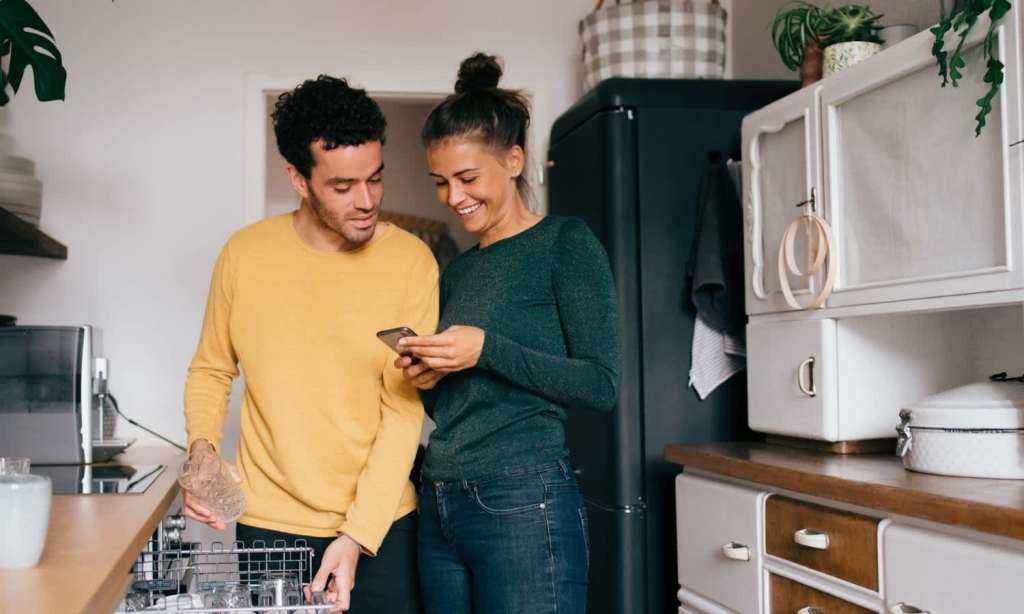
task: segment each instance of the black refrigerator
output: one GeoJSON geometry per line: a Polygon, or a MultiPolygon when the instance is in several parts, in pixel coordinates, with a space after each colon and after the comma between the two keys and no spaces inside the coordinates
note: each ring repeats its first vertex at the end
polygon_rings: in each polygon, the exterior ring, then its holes
{"type": "MultiPolygon", "coordinates": [[[[739,159],[741,120],[747,114],[797,89],[793,82],[635,79],[610,79],[599,84],[553,124],[548,164],[549,212],[581,217],[589,224],[608,252],[617,286],[624,360],[619,404],[613,413],[603,414],[580,409],[571,411],[567,428],[568,444],[587,504],[591,539],[588,614],[640,614],[678,612],[675,528],[674,478],[680,469],[662,460],[665,446],[737,439],[747,435],[745,376],[734,376],[702,402],[688,384],[694,313],[688,305],[686,271],[697,233],[702,176],[710,156],[739,159]]],[[[742,242],[741,226],[721,229],[742,242]]]]}

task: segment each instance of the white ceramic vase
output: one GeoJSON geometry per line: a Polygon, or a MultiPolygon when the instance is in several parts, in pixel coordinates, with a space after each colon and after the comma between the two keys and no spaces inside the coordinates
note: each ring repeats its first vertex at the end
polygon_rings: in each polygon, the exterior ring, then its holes
{"type": "Polygon", "coordinates": [[[881,50],[881,45],[877,43],[858,41],[832,44],[824,49],[823,77],[839,72],[876,54],[881,50]]]}

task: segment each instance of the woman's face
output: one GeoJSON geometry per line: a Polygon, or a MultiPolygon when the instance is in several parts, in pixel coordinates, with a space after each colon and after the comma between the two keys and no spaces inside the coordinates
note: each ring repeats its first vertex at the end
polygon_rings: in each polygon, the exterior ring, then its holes
{"type": "Polygon", "coordinates": [[[506,152],[498,152],[475,141],[463,138],[451,138],[432,144],[427,150],[428,162],[431,177],[435,180],[435,190],[438,200],[452,210],[458,217],[466,230],[480,235],[498,224],[512,213],[518,201],[516,179],[522,171],[523,161],[523,150],[516,145],[506,152]]]}

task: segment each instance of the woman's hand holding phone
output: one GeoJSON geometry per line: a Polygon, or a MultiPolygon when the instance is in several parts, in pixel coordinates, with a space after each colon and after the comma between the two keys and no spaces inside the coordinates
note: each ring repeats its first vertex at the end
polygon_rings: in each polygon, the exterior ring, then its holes
{"type": "Polygon", "coordinates": [[[460,371],[474,367],[479,361],[485,338],[485,331],[477,327],[469,326],[453,325],[440,334],[424,336],[405,337],[398,340],[397,345],[399,353],[404,354],[410,352],[422,362],[426,367],[443,374],[460,371]]]}
{"type": "Polygon", "coordinates": [[[433,370],[421,361],[415,360],[411,357],[407,356],[400,356],[394,361],[394,366],[403,370],[403,374],[407,381],[408,381],[418,389],[423,390],[429,390],[433,388],[446,374],[433,370]]]}

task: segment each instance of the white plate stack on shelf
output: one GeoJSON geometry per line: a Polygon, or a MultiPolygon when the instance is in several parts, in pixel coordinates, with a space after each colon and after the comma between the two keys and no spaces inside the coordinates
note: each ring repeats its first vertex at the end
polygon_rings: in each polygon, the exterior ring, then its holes
{"type": "Polygon", "coordinates": [[[34,175],[34,162],[26,158],[13,155],[13,139],[8,135],[0,134],[0,206],[27,222],[37,227],[39,223],[42,203],[42,184],[34,175]]]}

